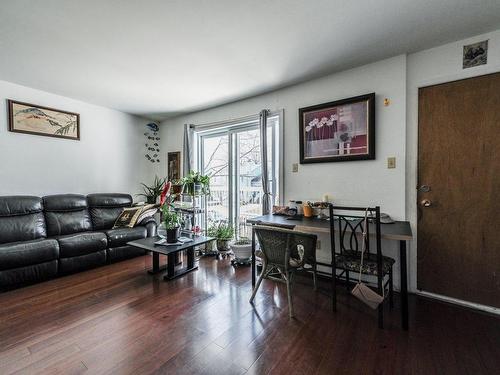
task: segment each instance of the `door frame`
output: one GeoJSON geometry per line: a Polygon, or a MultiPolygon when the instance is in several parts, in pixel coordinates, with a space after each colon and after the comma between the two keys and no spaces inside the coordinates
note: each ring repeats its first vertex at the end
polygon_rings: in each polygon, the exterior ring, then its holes
{"type": "MultiPolygon", "coordinates": [[[[196,151],[196,167],[198,171],[203,171],[203,139],[207,138],[220,136],[222,134],[227,134],[228,138],[228,153],[229,157],[228,164],[228,192],[229,210],[228,215],[232,224],[236,224],[238,214],[238,210],[233,209],[237,204],[237,196],[234,195],[234,185],[238,189],[238,182],[236,177],[239,172],[239,164],[235,162],[235,158],[238,154],[237,146],[239,142],[235,142],[235,138],[239,132],[256,129],[256,121],[258,127],[259,115],[254,115],[230,120],[199,125],[194,127],[199,129],[199,134],[195,136],[196,142],[194,147],[196,151]]],[[[268,118],[278,117],[278,137],[272,131],[272,138],[267,141],[271,142],[273,157],[276,153],[276,146],[278,146],[278,157],[277,163],[273,163],[272,170],[273,179],[278,179],[278,189],[274,191],[276,183],[273,183],[273,192],[279,193],[279,204],[282,205],[284,200],[284,109],[269,112],[268,118]],[[278,173],[276,173],[275,167],[278,166],[278,173]]]]}
{"type": "Polygon", "coordinates": [[[418,240],[418,170],[419,120],[419,90],[423,88],[474,78],[500,73],[500,65],[483,66],[471,71],[461,71],[458,73],[421,80],[411,87],[407,87],[407,93],[412,93],[407,98],[407,113],[406,158],[406,185],[408,188],[406,191],[406,216],[410,222],[414,235],[413,239],[410,243],[410,250],[408,259],[409,289],[411,293],[438,300],[499,315],[500,315],[500,309],[495,307],[480,304],[442,295],[432,293],[417,289],[417,254],[418,250],[417,246],[418,240]]]}

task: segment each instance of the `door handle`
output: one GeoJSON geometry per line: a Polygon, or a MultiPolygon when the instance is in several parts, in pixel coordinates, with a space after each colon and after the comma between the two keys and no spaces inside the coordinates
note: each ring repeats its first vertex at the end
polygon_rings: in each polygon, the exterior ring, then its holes
{"type": "Polygon", "coordinates": [[[433,204],[432,203],[429,199],[424,199],[420,201],[420,205],[423,207],[429,207],[433,204]]]}

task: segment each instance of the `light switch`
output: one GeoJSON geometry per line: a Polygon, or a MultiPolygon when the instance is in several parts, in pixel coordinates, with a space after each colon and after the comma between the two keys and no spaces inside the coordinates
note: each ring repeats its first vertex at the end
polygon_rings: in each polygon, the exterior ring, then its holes
{"type": "Polygon", "coordinates": [[[387,167],[388,169],[392,169],[396,168],[396,157],[388,157],[387,160],[387,167]]]}
{"type": "Polygon", "coordinates": [[[293,163],[292,166],[292,172],[298,172],[298,163],[293,163]]]}

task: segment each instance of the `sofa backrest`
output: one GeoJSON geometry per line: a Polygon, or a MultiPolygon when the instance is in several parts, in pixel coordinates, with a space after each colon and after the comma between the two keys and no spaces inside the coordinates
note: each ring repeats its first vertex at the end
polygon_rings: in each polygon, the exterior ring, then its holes
{"type": "Polygon", "coordinates": [[[88,194],[87,199],[94,230],[111,229],[113,226],[116,220],[125,207],[131,207],[133,202],[132,195],[115,193],[111,194],[102,193],[98,194],[88,194]]]}
{"type": "Polygon", "coordinates": [[[61,195],[53,195],[43,197],[43,204],[48,236],[55,236],[68,234],[92,230],[92,225],[88,208],[86,196],[74,194],[63,194],[61,195]]]}
{"type": "Polygon", "coordinates": [[[2,196],[0,199],[0,243],[35,240],[39,238],[43,238],[47,236],[46,225],[43,213],[43,206],[41,198],[32,196],[2,196]]]}

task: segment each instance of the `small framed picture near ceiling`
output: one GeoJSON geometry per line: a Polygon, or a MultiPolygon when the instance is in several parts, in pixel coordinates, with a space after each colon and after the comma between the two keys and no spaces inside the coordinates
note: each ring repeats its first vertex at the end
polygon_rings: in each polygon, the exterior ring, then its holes
{"type": "Polygon", "coordinates": [[[375,159],[375,93],[359,96],[299,109],[300,159],[300,163],[333,162],[375,159]]]}
{"type": "Polygon", "coordinates": [[[56,137],[76,140],[80,140],[80,114],[69,112],[56,109],[12,100],[8,100],[8,115],[9,131],[14,132],[45,136],[56,137]]]}
{"type": "Polygon", "coordinates": [[[168,180],[171,181],[180,179],[180,151],[176,151],[178,152],[169,152],[168,155],[168,180]]]}
{"type": "Polygon", "coordinates": [[[464,69],[487,64],[488,40],[464,46],[463,49],[463,69],[464,69]]]}

